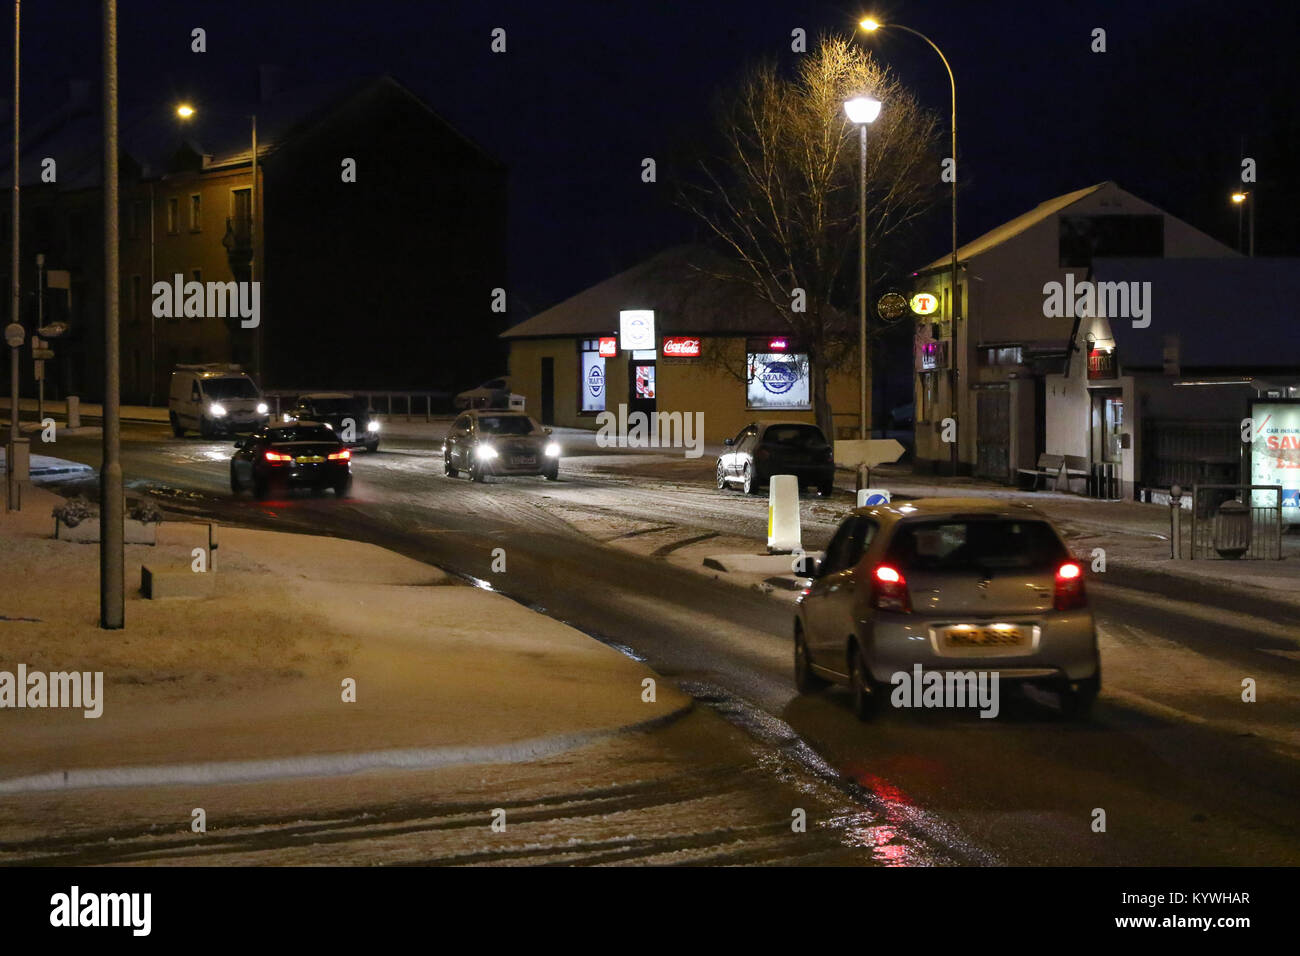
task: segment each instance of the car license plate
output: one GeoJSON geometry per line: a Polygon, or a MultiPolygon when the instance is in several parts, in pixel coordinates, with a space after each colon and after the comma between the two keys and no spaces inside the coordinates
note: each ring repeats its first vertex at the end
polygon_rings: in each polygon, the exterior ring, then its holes
{"type": "Polygon", "coordinates": [[[512,456],[510,460],[512,465],[517,466],[532,466],[536,465],[536,456],[512,456]]]}
{"type": "Polygon", "coordinates": [[[1011,624],[995,623],[975,625],[953,625],[941,629],[941,636],[946,647],[956,648],[1020,646],[1026,642],[1026,629],[1011,624]]]}
{"type": "Polygon", "coordinates": [[[299,464],[308,464],[323,463],[325,459],[321,456],[299,456],[294,460],[299,464]]]}

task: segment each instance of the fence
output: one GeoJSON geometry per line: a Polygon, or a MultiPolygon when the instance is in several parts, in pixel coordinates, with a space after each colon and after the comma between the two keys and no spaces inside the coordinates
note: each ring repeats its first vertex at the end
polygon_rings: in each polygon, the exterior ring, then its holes
{"type": "Polygon", "coordinates": [[[1196,484],[1192,488],[1192,507],[1190,512],[1179,511],[1189,559],[1200,560],[1233,557],[1248,559],[1282,559],[1282,487],[1272,485],[1196,484]]]}

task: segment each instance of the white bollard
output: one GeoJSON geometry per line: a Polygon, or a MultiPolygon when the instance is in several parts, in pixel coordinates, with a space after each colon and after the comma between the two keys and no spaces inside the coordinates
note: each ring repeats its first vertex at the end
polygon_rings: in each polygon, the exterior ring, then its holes
{"type": "Polygon", "coordinates": [[[857,507],[862,507],[885,504],[889,504],[891,500],[891,494],[888,490],[880,489],[863,488],[858,490],[857,495],[857,507]]]}
{"type": "Polygon", "coordinates": [[[798,477],[791,475],[776,475],[771,477],[769,484],[769,512],[767,549],[769,553],[789,553],[802,548],[799,503],[798,477]]]}

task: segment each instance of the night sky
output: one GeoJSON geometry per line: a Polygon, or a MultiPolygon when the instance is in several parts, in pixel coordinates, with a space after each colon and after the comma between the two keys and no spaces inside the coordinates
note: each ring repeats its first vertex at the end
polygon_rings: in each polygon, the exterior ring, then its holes
{"type": "MultiPolygon", "coordinates": [[[[1292,169],[1298,151],[1295,103],[1300,4],[1179,2],[978,2],[798,3],[758,0],[730,3],[515,2],[429,3],[411,0],[216,2],[121,0],[119,7],[122,110],[162,95],[233,104],[255,99],[259,63],[283,67],[283,86],[389,72],[511,169],[510,280],[516,314],[543,308],[698,232],[694,223],[671,206],[671,169],[661,164],[659,184],[640,182],[641,158],[666,159],[684,144],[708,133],[710,96],[755,57],[772,56],[789,65],[791,29],[850,32],[865,12],[924,31],[944,49],[956,74],[961,172],[960,238],[962,243],[1054,195],[1109,179],[1234,245],[1237,215],[1229,201],[1243,148],[1260,163],[1258,253],[1296,255],[1298,196],[1292,169]],[[507,30],[508,53],[490,53],[490,32],[495,26],[507,30]],[[190,53],[190,29],[207,30],[208,53],[190,53]],[[1108,53],[1090,53],[1091,30],[1106,28],[1108,53]]],[[[29,122],[64,98],[68,80],[98,78],[100,4],[91,0],[49,0],[24,5],[23,113],[29,122]]],[[[929,47],[905,33],[881,33],[867,40],[948,126],[948,83],[942,64],[929,47]]],[[[947,251],[947,206],[926,227],[919,265],[947,251]]],[[[11,20],[5,17],[3,56],[11,63],[11,20]]]]}

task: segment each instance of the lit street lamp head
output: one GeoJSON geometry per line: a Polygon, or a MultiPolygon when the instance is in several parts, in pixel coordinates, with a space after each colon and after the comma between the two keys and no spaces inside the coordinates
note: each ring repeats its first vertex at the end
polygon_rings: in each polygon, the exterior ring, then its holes
{"type": "Polygon", "coordinates": [[[183,119],[189,119],[194,115],[195,111],[193,107],[187,104],[182,104],[177,107],[176,112],[177,116],[183,119]]]}
{"type": "Polygon", "coordinates": [[[1247,197],[1247,194],[1243,192],[1236,192],[1231,195],[1232,202],[1237,203],[1241,203],[1245,201],[1247,197]]]}
{"type": "Polygon", "coordinates": [[[881,24],[873,18],[865,18],[859,22],[859,27],[867,32],[873,32],[880,28],[881,24]]]}
{"type": "Polygon", "coordinates": [[[870,124],[876,120],[881,110],[881,102],[871,97],[855,97],[845,102],[845,110],[850,121],[856,124],[870,124]]]}

